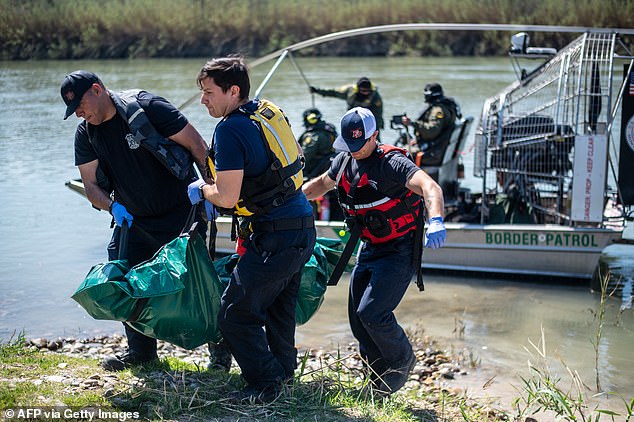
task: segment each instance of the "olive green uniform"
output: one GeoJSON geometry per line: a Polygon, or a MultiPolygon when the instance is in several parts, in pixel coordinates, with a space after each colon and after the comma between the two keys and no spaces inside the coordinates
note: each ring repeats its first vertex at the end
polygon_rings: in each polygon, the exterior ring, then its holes
{"type": "Polygon", "coordinates": [[[417,120],[413,122],[414,131],[419,147],[424,153],[422,161],[422,165],[433,166],[441,165],[445,150],[448,144],[459,113],[457,104],[452,100],[446,97],[442,98],[430,105],[422,112],[417,120]]]}
{"type": "Polygon", "coordinates": [[[346,100],[348,110],[357,107],[361,107],[369,109],[375,117],[377,129],[383,129],[384,127],[382,98],[378,92],[377,87],[373,84],[369,95],[363,97],[359,92],[359,90],[356,84],[351,84],[342,86],[336,89],[324,89],[314,88],[314,92],[325,97],[333,97],[346,100]]]}
{"type": "Polygon", "coordinates": [[[316,177],[328,169],[330,165],[330,159],[335,153],[332,146],[336,136],[335,130],[327,130],[325,122],[321,121],[310,127],[300,136],[299,141],[302,148],[305,160],[304,176],[309,179],[316,177]]]}

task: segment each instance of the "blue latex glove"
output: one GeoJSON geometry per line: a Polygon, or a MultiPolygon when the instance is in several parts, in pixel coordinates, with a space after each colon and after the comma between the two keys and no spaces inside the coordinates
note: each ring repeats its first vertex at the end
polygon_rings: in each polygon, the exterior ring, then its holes
{"type": "Polygon", "coordinates": [[[215,220],[219,213],[218,212],[212,203],[208,201],[205,201],[205,208],[208,222],[209,221],[215,220]]]}
{"type": "Polygon", "coordinates": [[[443,221],[443,217],[432,217],[429,221],[427,229],[425,235],[425,241],[424,246],[433,249],[439,248],[443,246],[446,238],[446,230],[443,221]]]}
{"type": "Polygon", "coordinates": [[[111,213],[115,220],[116,226],[121,226],[126,220],[130,228],[133,220],[133,216],[128,212],[125,206],[117,202],[113,202],[111,209],[111,213]]]}
{"type": "Polygon", "coordinates": [[[198,179],[188,185],[188,196],[192,205],[196,205],[203,200],[201,187],[207,183],[202,179],[198,179]]]}

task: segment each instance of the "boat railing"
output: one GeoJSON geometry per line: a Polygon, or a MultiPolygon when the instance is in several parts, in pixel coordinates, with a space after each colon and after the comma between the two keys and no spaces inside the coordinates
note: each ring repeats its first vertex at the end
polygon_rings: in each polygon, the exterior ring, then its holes
{"type": "MultiPolygon", "coordinates": [[[[583,170],[584,160],[593,159],[596,167],[607,168],[607,146],[610,142],[609,133],[614,116],[612,108],[613,64],[617,33],[607,31],[585,33],[550,58],[540,66],[485,102],[476,135],[476,151],[475,174],[483,178],[483,190],[493,202],[482,206],[483,210],[495,204],[497,194],[503,195],[511,185],[535,214],[534,222],[573,225],[602,225],[601,215],[587,219],[572,215],[575,197],[573,189],[575,174],[583,170]]],[[[600,181],[602,188],[593,200],[600,202],[609,194],[605,181],[600,181]]],[[[576,198],[578,206],[579,194],[578,185],[576,198]]]]}

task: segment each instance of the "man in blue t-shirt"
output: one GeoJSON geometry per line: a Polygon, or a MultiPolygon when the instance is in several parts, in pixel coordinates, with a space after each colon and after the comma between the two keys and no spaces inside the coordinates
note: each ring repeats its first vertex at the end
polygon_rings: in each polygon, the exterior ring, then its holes
{"type": "Polygon", "coordinates": [[[235,401],[269,402],[277,397],[285,381],[292,379],[296,365],[297,351],[294,344],[296,303],[302,269],[313,251],[316,236],[311,206],[295,181],[301,178],[300,149],[281,113],[276,114],[274,104],[260,110],[261,101],[249,100],[250,82],[247,68],[240,56],[212,59],[204,65],[198,76],[197,82],[202,91],[201,101],[212,117],[222,118],[215,129],[210,154],[212,171],[216,181],[209,184],[202,180],[189,184],[188,193],[193,204],[206,199],[227,214],[232,214],[240,223],[239,235],[244,249],[221,300],[219,323],[223,338],[240,367],[247,386],[231,395],[235,401]],[[287,136],[280,136],[280,147],[286,154],[275,155],[262,126],[273,127],[281,122],[287,136]],[[256,110],[264,120],[256,122],[256,110]]]}
{"type": "MultiPolygon", "coordinates": [[[[201,136],[180,111],[163,98],[141,90],[116,93],[107,89],[99,77],[91,72],[79,70],[66,75],[61,86],[61,96],[67,106],[64,119],[73,114],[83,119],[77,128],[75,136],[75,163],[78,167],[88,199],[95,209],[110,211],[116,224],[108,249],[108,260],[118,259],[121,228],[124,224],[130,228],[126,258],[131,267],[151,258],[159,248],[179,235],[185,225],[191,206],[184,191],[191,181],[195,180],[192,159],[205,175],[207,145],[201,136]],[[128,106],[138,104],[137,118],[141,118],[142,111],[147,117],[148,125],[143,127],[146,139],[137,143],[125,115],[126,110],[118,110],[116,103],[125,108],[122,98],[126,99],[128,106]],[[159,162],[157,150],[148,141],[150,135],[168,151],[159,162]],[[183,172],[175,175],[174,169],[180,165],[183,172]]],[[[129,348],[123,355],[106,358],[101,365],[106,369],[116,371],[157,359],[157,339],[145,336],[124,323],[129,348]]],[[[206,225],[202,215],[197,215],[198,227],[204,237],[206,225]]]]}

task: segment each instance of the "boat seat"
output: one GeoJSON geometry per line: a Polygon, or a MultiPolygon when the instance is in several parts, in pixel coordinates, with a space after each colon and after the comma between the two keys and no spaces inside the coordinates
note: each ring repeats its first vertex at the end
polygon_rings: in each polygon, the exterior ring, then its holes
{"type": "Polygon", "coordinates": [[[468,133],[473,122],[474,118],[470,116],[456,120],[456,125],[453,130],[451,137],[442,162],[442,166],[457,158],[464,147],[468,133]]]}
{"type": "Polygon", "coordinates": [[[447,199],[457,198],[459,185],[457,178],[459,157],[464,148],[469,131],[474,119],[471,115],[458,119],[453,130],[447,146],[445,150],[441,164],[438,166],[421,166],[421,168],[431,176],[435,181],[439,183],[447,199]]]}

